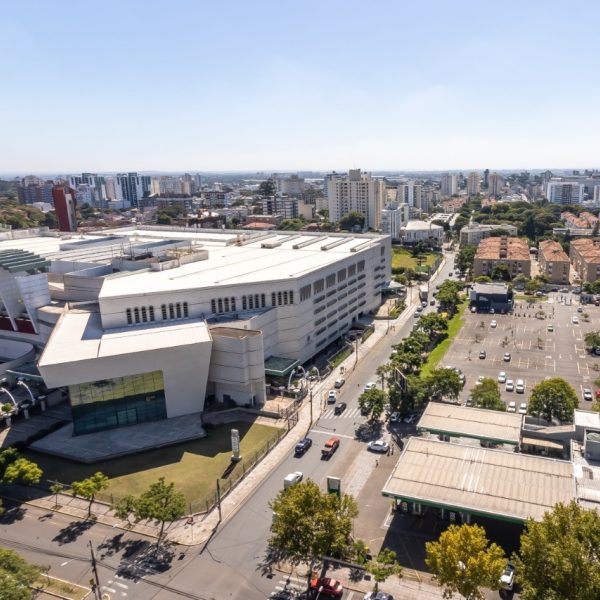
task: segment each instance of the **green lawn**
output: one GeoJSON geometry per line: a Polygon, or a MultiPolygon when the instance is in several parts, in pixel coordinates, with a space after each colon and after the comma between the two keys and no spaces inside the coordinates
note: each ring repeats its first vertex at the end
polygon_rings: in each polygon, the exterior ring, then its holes
{"type": "MultiPolygon", "coordinates": [[[[410,251],[404,248],[392,247],[392,268],[398,268],[402,267],[412,269],[416,269],[418,266],[418,260],[412,255],[410,251]]],[[[427,253],[422,255],[422,261],[421,266],[431,266],[439,255],[435,253],[427,253]]]]}
{"type": "Polygon", "coordinates": [[[177,488],[184,493],[188,502],[198,501],[213,493],[217,478],[236,480],[244,469],[268,442],[274,443],[281,430],[274,427],[244,422],[237,422],[217,427],[205,438],[108,461],[87,465],[33,452],[26,452],[28,458],[37,462],[44,472],[43,479],[59,481],[66,484],[85,478],[99,470],[110,478],[109,488],[97,497],[109,502],[112,496],[119,497],[129,494],[138,495],[163,475],[168,482],[174,482],[177,488]],[[231,473],[225,473],[229,466],[231,453],[230,432],[232,428],[239,430],[242,460],[231,473]]]}
{"type": "Polygon", "coordinates": [[[421,378],[425,378],[433,370],[434,370],[445,355],[451,344],[463,325],[463,314],[468,304],[468,299],[465,299],[458,307],[455,315],[450,320],[448,324],[448,337],[435,347],[429,355],[426,363],[422,366],[420,374],[421,378]]]}

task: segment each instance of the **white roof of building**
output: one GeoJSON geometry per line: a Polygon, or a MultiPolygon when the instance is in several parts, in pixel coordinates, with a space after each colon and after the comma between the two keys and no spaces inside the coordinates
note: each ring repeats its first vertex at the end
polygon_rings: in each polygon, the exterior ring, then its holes
{"type": "Polygon", "coordinates": [[[59,326],[55,327],[39,361],[40,367],[66,363],[73,363],[75,359],[86,360],[116,356],[194,344],[211,340],[207,325],[201,320],[167,323],[162,322],[145,324],[141,326],[103,331],[99,312],[83,309],[74,309],[62,315],[59,326]]]}
{"type": "Polygon", "coordinates": [[[592,411],[577,410],[577,408],[574,412],[574,423],[576,427],[580,427],[588,429],[596,429],[600,430],[600,413],[592,411]]]}
{"type": "Polygon", "coordinates": [[[132,273],[126,277],[105,280],[99,296],[102,299],[170,291],[252,284],[296,278],[321,268],[334,264],[342,258],[353,255],[359,260],[359,251],[381,241],[384,236],[375,235],[311,234],[272,232],[240,246],[234,244],[218,247],[205,247],[210,255],[207,260],[190,263],[166,271],[132,273]]]}
{"type": "Polygon", "coordinates": [[[412,437],[408,441],[391,475],[383,488],[383,495],[409,500],[424,502],[474,513],[502,517],[513,520],[523,521],[530,517],[538,520],[558,502],[567,503],[576,497],[572,463],[564,461],[519,453],[450,443],[416,437],[412,437]]]}
{"type": "Polygon", "coordinates": [[[413,220],[409,220],[403,228],[404,230],[413,231],[419,231],[442,230],[443,227],[429,221],[413,220]]]}
{"type": "Polygon", "coordinates": [[[479,439],[493,440],[516,444],[519,443],[522,419],[522,415],[476,408],[465,407],[446,403],[430,402],[427,406],[417,426],[418,429],[479,439]]]}

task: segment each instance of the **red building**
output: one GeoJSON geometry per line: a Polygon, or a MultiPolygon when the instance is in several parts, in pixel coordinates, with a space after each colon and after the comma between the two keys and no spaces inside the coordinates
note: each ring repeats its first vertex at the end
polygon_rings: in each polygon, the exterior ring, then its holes
{"type": "Polygon", "coordinates": [[[75,191],[70,188],[62,186],[54,186],[52,190],[53,201],[60,231],[67,231],[69,232],[76,231],[77,225],[75,211],[76,202],[75,197],[75,191]]]}

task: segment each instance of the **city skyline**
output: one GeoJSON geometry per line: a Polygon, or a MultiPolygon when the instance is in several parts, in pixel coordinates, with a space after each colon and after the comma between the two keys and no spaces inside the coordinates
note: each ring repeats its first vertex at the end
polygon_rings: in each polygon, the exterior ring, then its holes
{"type": "Polygon", "coordinates": [[[89,5],[64,0],[49,5],[39,2],[5,6],[1,48],[10,59],[2,70],[11,91],[0,99],[0,112],[11,117],[2,124],[5,143],[0,151],[1,173],[144,172],[234,172],[362,169],[366,171],[498,170],[595,168],[594,141],[600,132],[597,110],[600,88],[593,78],[595,51],[592,38],[576,26],[584,12],[589,23],[600,13],[600,7],[584,2],[570,3],[568,13],[563,2],[503,3],[503,11],[468,1],[452,5],[432,1],[425,6],[382,2],[372,8],[357,2],[305,3],[282,10],[273,2],[234,5],[234,9],[187,1],[89,5]],[[581,81],[581,93],[572,93],[574,81],[581,81]]]}

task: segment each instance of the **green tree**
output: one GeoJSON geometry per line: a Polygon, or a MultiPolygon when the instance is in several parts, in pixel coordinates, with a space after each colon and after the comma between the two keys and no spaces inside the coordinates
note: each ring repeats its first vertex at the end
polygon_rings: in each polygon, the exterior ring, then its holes
{"type": "Polygon", "coordinates": [[[529,293],[534,293],[540,289],[541,285],[539,281],[535,279],[529,279],[525,284],[525,291],[529,293]]]}
{"type": "Polygon", "coordinates": [[[550,421],[557,418],[560,422],[572,422],[575,408],[579,406],[579,401],[576,392],[568,382],[561,378],[551,378],[542,381],[533,388],[530,397],[528,409],[528,414],[533,415],[539,415],[550,421]]]}
{"type": "Polygon", "coordinates": [[[506,406],[501,399],[501,395],[497,381],[491,378],[484,378],[481,382],[472,389],[470,395],[474,407],[500,411],[506,411],[506,406]]]}
{"type": "Polygon", "coordinates": [[[465,245],[460,249],[455,258],[455,263],[457,268],[463,273],[471,271],[473,267],[474,261],[474,257],[477,250],[477,245],[465,245]]]}
{"type": "Polygon", "coordinates": [[[162,540],[166,523],[171,523],[184,516],[186,512],[186,505],[185,496],[179,491],[175,489],[174,483],[166,483],[164,477],[160,477],[157,482],[153,483],[149,487],[140,497],[135,500],[134,507],[134,512],[136,520],[145,520],[150,519],[160,522],[161,526],[158,537],[157,547],[162,540]]]}
{"type": "Polygon", "coordinates": [[[41,567],[29,564],[16,552],[0,547],[0,600],[31,600],[33,594],[30,588],[40,576],[44,572],[49,568],[41,567]]]}
{"type": "Polygon", "coordinates": [[[418,372],[424,360],[419,352],[407,350],[396,352],[392,357],[392,364],[403,372],[410,373],[414,373],[418,372]]]}
{"type": "Polygon", "coordinates": [[[495,281],[511,281],[511,273],[509,268],[507,264],[502,263],[498,263],[493,267],[491,274],[491,279],[495,281]]]}
{"type": "Polygon", "coordinates": [[[361,213],[353,211],[345,215],[340,219],[339,224],[340,229],[348,231],[352,231],[356,226],[362,230],[364,227],[365,221],[365,217],[361,213]]]}
{"type": "Polygon", "coordinates": [[[451,598],[454,593],[458,593],[468,600],[483,600],[485,596],[481,588],[485,587],[495,590],[499,588],[499,579],[506,564],[506,560],[503,549],[487,540],[484,528],[477,525],[452,525],[441,534],[437,542],[426,542],[426,564],[437,576],[439,584],[444,588],[443,593],[445,598],[451,598]]]}
{"type": "Polygon", "coordinates": [[[359,396],[358,403],[361,410],[361,414],[368,415],[371,420],[378,420],[383,412],[387,396],[384,391],[375,388],[365,391],[359,396]]]}
{"type": "Polygon", "coordinates": [[[460,298],[459,294],[462,289],[462,285],[458,282],[450,280],[446,280],[441,284],[437,293],[437,299],[441,308],[448,312],[453,313],[455,312],[456,308],[460,302],[460,298]]]}
{"type": "Polygon", "coordinates": [[[446,318],[440,314],[432,312],[424,315],[419,318],[418,323],[419,328],[428,336],[431,338],[437,338],[448,329],[448,322],[446,318]]]}
{"type": "MultiPolygon", "coordinates": [[[[15,448],[10,447],[0,451],[0,483],[22,483],[27,485],[31,485],[39,483],[42,477],[43,473],[37,464],[21,456],[15,448]]],[[[3,513],[1,501],[0,503],[0,513],[3,513]]]]}
{"type": "Polygon", "coordinates": [[[353,520],[358,514],[357,504],[351,496],[344,494],[340,496],[323,492],[315,482],[309,479],[294,486],[281,490],[269,505],[274,514],[269,546],[279,552],[294,565],[309,561],[311,566],[308,576],[310,581],[312,566],[324,556],[344,557],[352,553],[351,538],[353,520]]]}
{"type": "Polygon", "coordinates": [[[88,500],[88,517],[91,517],[91,509],[97,493],[105,489],[108,485],[108,477],[100,472],[96,472],[95,474],[83,480],[72,482],[71,487],[73,496],[79,496],[88,500]]]}
{"type": "Polygon", "coordinates": [[[486,275],[480,275],[476,277],[472,280],[476,283],[490,283],[492,282],[492,278],[486,275]]]}
{"type": "Polygon", "coordinates": [[[592,331],[585,334],[584,338],[585,344],[588,349],[593,349],[600,346],[600,331],[592,331]]]}
{"type": "Polygon", "coordinates": [[[128,527],[132,525],[130,519],[132,515],[135,519],[136,514],[137,502],[136,497],[130,494],[119,499],[114,506],[114,512],[116,517],[122,520],[127,520],[128,527]]]}
{"type": "Polygon", "coordinates": [[[462,388],[462,384],[459,375],[452,369],[442,368],[433,370],[430,373],[424,380],[424,385],[426,393],[431,399],[440,399],[444,398],[456,400],[462,388]]]}
{"type": "Polygon", "coordinates": [[[401,575],[402,568],[397,561],[396,552],[388,548],[384,548],[379,553],[376,558],[366,563],[366,570],[373,575],[373,578],[375,582],[374,591],[377,592],[379,584],[384,582],[391,575],[401,575]]]}
{"type": "Polygon", "coordinates": [[[524,600],[587,600],[600,597],[600,516],[597,511],[583,509],[575,500],[568,504],[557,504],[552,511],[546,512],[541,521],[528,520],[521,536],[519,553],[515,560],[519,581],[522,587],[520,597],[524,600]]]}
{"type": "Polygon", "coordinates": [[[261,182],[258,188],[258,194],[265,197],[270,197],[276,195],[276,188],[274,180],[270,178],[262,182],[261,182]]]}
{"type": "Polygon", "coordinates": [[[63,492],[64,488],[64,484],[60,483],[57,482],[51,485],[50,486],[50,492],[55,495],[55,507],[58,507],[58,498],[59,494],[63,492]]]}

